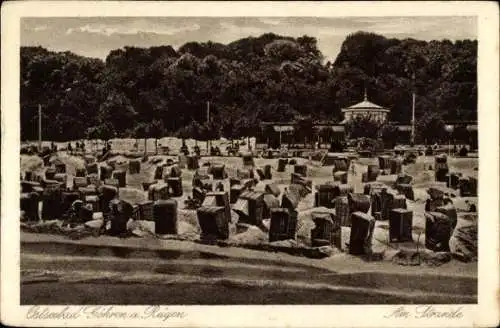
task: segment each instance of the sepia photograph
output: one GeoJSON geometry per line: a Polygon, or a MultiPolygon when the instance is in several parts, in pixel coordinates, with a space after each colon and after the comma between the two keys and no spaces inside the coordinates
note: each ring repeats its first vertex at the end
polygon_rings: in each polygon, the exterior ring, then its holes
{"type": "Polygon", "coordinates": [[[477,298],[477,62],[476,19],[468,17],[340,18],[120,18],[26,18],[21,21],[21,296],[22,304],[153,304],[270,304],[475,303],[477,298]]]}
{"type": "Polygon", "coordinates": [[[478,305],[479,255],[478,249],[479,207],[478,183],[480,171],[478,76],[478,15],[385,15],[307,16],[189,16],[179,16],[101,15],[25,17],[19,19],[19,172],[19,251],[19,303],[30,307],[26,318],[46,319],[51,316],[47,306],[83,306],[76,310],[59,312],[59,319],[79,315],[110,320],[114,306],[149,306],[142,318],[177,315],[160,313],[159,306],[228,305],[393,305],[384,313],[388,319],[405,317],[404,305],[418,305],[414,318],[461,318],[462,305],[478,305]]]}

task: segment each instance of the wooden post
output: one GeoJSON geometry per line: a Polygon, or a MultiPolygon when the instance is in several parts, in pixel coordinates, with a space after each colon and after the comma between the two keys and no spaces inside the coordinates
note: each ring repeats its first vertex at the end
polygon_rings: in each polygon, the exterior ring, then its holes
{"type": "Polygon", "coordinates": [[[211,121],[210,120],[210,104],[208,100],[207,102],[207,122],[211,121]]]}

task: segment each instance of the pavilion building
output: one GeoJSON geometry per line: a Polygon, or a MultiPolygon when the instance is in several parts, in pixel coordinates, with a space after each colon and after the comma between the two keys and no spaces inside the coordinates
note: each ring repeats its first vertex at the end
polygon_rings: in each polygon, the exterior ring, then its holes
{"type": "MultiPolygon", "coordinates": [[[[382,123],[386,122],[395,126],[398,131],[398,143],[410,143],[412,126],[410,122],[406,123],[389,121],[389,117],[390,109],[373,103],[368,100],[366,88],[363,101],[342,109],[343,119],[341,122],[314,122],[314,128],[319,141],[321,132],[326,129],[330,131],[328,140],[322,140],[323,142],[340,141],[344,140],[349,137],[346,132],[347,123],[359,117],[362,117],[382,123]]],[[[261,122],[261,132],[266,128],[271,128],[271,133],[265,138],[260,137],[260,142],[267,143],[271,148],[275,148],[284,143],[292,143],[296,141],[295,134],[297,122],[261,122]]],[[[469,143],[473,149],[477,147],[477,122],[446,122],[454,126],[460,126],[465,124],[467,130],[470,134],[469,143]]]]}

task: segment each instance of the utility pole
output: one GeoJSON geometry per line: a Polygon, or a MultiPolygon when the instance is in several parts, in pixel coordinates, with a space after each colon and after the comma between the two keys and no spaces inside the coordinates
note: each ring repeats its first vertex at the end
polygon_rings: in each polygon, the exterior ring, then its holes
{"type": "Polygon", "coordinates": [[[411,129],[411,144],[414,145],[415,141],[415,112],[416,92],[416,83],[415,78],[416,80],[415,71],[413,66],[413,64],[411,68],[412,72],[412,110],[411,129]]]}
{"type": "Polygon", "coordinates": [[[414,144],[415,140],[415,105],[416,95],[414,91],[413,90],[412,97],[412,112],[411,131],[411,143],[414,144]]]}
{"type": "Polygon", "coordinates": [[[208,100],[207,103],[207,124],[210,120],[210,104],[208,100]]]}
{"type": "Polygon", "coordinates": [[[41,114],[42,114],[41,104],[38,104],[38,142],[38,148],[40,153],[42,150],[42,118],[41,114]]]}
{"type": "MultiPolygon", "coordinates": [[[[207,127],[209,126],[210,118],[210,103],[211,102],[207,101],[207,127]]],[[[209,139],[207,142],[207,155],[210,155],[211,142],[209,139]]]]}

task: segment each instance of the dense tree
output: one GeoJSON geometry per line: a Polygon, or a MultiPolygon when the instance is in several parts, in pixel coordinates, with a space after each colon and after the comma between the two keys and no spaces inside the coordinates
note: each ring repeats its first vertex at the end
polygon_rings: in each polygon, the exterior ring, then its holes
{"type": "Polygon", "coordinates": [[[158,139],[162,137],[164,134],[165,129],[164,126],[163,121],[158,119],[155,119],[149,123],[149,137],[151,137],[155,138],[155,154],[159,153],[158,152],[158,139]]]}
{"type": "Polygon", "coordinates": [[[426,143],[437,142],[441,142],[448,139],[447,137],[447,133],[445,130],[445,123],[442,117],[439,113],[428,113],[416,121],[416,136],[418,141],[426,143]]]}
{"type": "Polygon", "coordinates": [[[379,123],[368,116],[363,116],[361,117],[357,117],[350,121],[346,125],[346,132],[349,137],[354,139],[361,138],[378,137],[381,135],[383,124],[379,123]]]}
{"type": "Polygon", "coordinates": [[[321,143],[326,143],[330,144],[333,140],[334,135],[334,131],[329,127],[322,127],[318,132],[321,139],[321,143]]]}
{"type": "Polygon", "coordinates": [[[296,125],[296,133],[297,137],[303,140],[305,147],[308,143],[311,143],[313,139],[315,131],[314,128],[314,122],[311,116],[302,116],[297,120],[296,125]]]}
{"type": "Polygon", "coordinates": [[[104,65],[103,61],[78,56],[68,52],[58,53],[50,52],[40,47],[23,47],[21,53],[20,113],[21,125],[21,136],[22,140],[31,139],[36,139],[38,134],[38,105],[42,107],[43,138],[50,140],[78,139],[83,138],[86,127],[93,125],[97,123],[95,119],[105,94],[101,84],[104,65]],[[80,130],[74,127],[83,126],[80,130]]]}
{"type": "Polygon", "coordinates": [[[104,122],[94,126],[92,126],[86,129],[85,133],[85,137],[90,140],[103,140],[107,143],[112,138],[116,137],[116,133],[114,130],[113,126],[108,122],[104,122]]]}
{"type": "Polygon", "coordinates": [[[113,126],[113,130],[120,133],[121,137],[130,137],[134,128],[136,127],[136,123],[135,119],[138,113],[136,112],[129,99],[122,93],[110,93],[105,101],[101,105],[97,119],[99,123],[109,123],[113,126]]]}
{"type": "Polygon", "coordinates": [[[142,122],[140,122],[135,126],[133,134],[136,139],[144,139],[144,156],[147,156],[147,140],[150,135],[150,128],[149,124],[142,122]]]}
{"type": "Polygon", "coordinates": [[[397,127],[390,123],[386,123],[388,124],[383,124],[381,128],[380,135],[385,147],[388,148],[394,148],[398,142],[399,132],[397,128],[397,127]]]}
{"type": "MultiPolygon", "coordinates": [[[[38,47],[21,47],[21,139],[32,140],[37,138],[38,104],[42,105],[43,134],[45,139],[66,140],[88,137],[87,132],[96,137],[134,136],[138,125],[149,128],[149,136],[157,138],[183,132],[207,141],[222,136],[231,139],[258,135],[261,121],[300,121],[304,116],[310,121],[326,120],[339,122],[342,118],[341,109],[361,100],[365,86],[371,101],[391,109],[389,120],[407,123],[411,120],[412,92],[416,94],[417,137],[431,142],[443,137],[441,132],[429,128],[427,123],[439,129],[443,120],[477,120],[477,41],[465,40],[453,42],[448,40],[428,42],[410,39],[398,40],[371,33],[358,32],[346,37],[336,61],[325,63],[315,38],[308,36],[296,38],[281,36],[271,33],[240,39],[226,45],[212,42],[188,42],[177,50],[168,45],[148,48],[128,47],[111,51],[105,61],[78,56],[69,52],[54,52],[38,47]],[[206,103],[210,102],[211,122],[202,124],[191,122],[207,122],[206,103]]],[[[301,129],[301,141],[312,140],[311,131],[301,129]]]]}
{"type": "Polygon", "coordinates": [[[235,131],[234,135],[236,135],[247,138],[247,147],[250,148],[249,138],[255,136],[259,134],[260,128],[256,122],[255,118],[255,114],[251,115],[238,117],[235,123],[235,131]]]}
{"type": "Polygon", "coordinates": [[[212,120],[207,122],[206,122],[199,127],[199,139],[202,141],[206,141],[207,143],[207,152],[209,152],[210,151],[211,141],[220,138],[220,126],[217,121],[212,120]]]}

